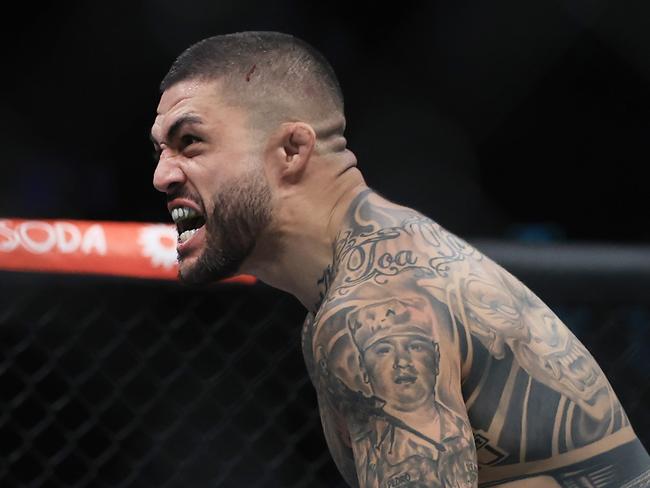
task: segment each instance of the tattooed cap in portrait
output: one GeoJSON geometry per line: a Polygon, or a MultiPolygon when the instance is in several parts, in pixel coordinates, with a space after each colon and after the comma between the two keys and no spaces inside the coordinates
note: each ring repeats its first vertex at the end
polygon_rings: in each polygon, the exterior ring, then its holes
{"type": "Polygon", "coordinates": [[[449,482],[469,479],[464,466],[472,461],[462,456],[467,446],[462,440],[470,434],[459,416],[436,398],[436,383],[439,372],[440,356],[439,344],[434,339],[434,314],[428,300],[419,296],[401,296],[388,298],[362,306],[348,314],[346,323],[359,354],[359,361],[365,377],[364,381],[370,385],[377,406],[372,429],[360,428],[352,431],[356,441],[368,444],[368,458],[363,458],[364,470],[369,480],[379,472],[379,478],[398,479],[401,475],[414,482],[413,486],[443,486],[442,479],[449,482]],[[421,416],[430,419],[426,428],[415,429],[412,424],[421,416]],[[408,456],[407,449],[415,449],[420,455],[408,456]],[[444,439],[445,446],[433,439],[444,439]],[[419,472],[425,466],[426,476],[419,472]]]}
{"type": "Polygon", "coordinates": [[[430,316],[431,310],[423,298],[416,297],[391,298],[364,306],[348,314],[347,325],[355,345],[359,353],[359,363],[364,375],[364,382],[369,384],[373,392],[387,402],[387,407],[403,411],[411,411],[420,407],[423,401],[432,400],[435,396],[435,387],[439,369],[440,352],[438,343],[433,340],[432,321],[430,316]]]}
{"type": "Polygon", "coordinates": [[[421,337],[426,340],[430,340],[432,333],[431,319],[426,315],[426,304],[424,299],[418,297],[402,298],[393,297],[377,303],[373,303],[355,310],[348,315],[347,325],[354,339],[354,343],[362,354],[370,347],[376,343],[388,337],[401,335],[421,337]]]}
{"type": "MultiPolygon", "coordinates": [[[[459,377],[452,361],[439,362],[439,351],[456,347],[448,309],[424,289],[401,277],[395,277],[390,279],[403,290],[399,297],[386,293],[386,289],[379,284],[368,283],[349,294],[344,306],[338,307],[332,304],[319,319],[329,325],[319,330],[316,342],[326,347],[316,347],[316,361],[324,368],[327,363],[327,370],[335,374],[352,388],[376,395],[379,378],[371,385],[368,367],[372,364],[373,351],[367,352],[379,344],[398,341],[409,344],[412,352],[416,348],[429,353],[419,357],[427,358],[427,371],[420,371],[417,384],[425,382],[431,394],[438,375],[448,378],[459,377]]],[[[463,408],[458,398],[450,398],[446,389],[436,393],[436,397],[456,409],[463,408]]],[[[399,381],[408,379],[400,377],[399,381]]]]}

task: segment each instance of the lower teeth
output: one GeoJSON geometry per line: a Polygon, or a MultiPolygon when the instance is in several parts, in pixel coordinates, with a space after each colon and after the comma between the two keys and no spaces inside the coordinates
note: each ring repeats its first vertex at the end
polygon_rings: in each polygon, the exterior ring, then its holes
{"type": "Polygon", "coordinates": [[[195,234],[198,230],[199,229],[192,229],[190,230],[184,231],[184,232],[180,234],[178,239],[180,243],[182,243],[186,241],[195,234]]]}

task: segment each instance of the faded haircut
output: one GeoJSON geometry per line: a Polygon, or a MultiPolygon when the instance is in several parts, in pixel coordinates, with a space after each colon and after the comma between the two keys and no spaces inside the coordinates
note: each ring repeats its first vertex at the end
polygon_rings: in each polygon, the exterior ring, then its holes
{"type": "Polygon", "coordinates": [[[342,91],[336,76],[331,66],[321,53],[305,42],[291,35],[276,32],[250,31],[216,36],[202,40],[186,49],[175,61],[161,83],[160,88],[162,93],[179,82],[190,80],[210,81],[217,80],[223,83],[223,93],[231,103],[252,109],[252,113],[268,123],[274,123],[281,120],[297,120],[314,121],[338,115],[342,117],[344,107],[342,91]]]}

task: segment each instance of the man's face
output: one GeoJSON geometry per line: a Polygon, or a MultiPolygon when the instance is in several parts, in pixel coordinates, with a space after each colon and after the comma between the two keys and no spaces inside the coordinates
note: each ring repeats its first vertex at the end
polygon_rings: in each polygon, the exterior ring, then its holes
{"type": "Polygon", "coordinates": [[[438,370],[438,352],[432,342],[423,337],[406,335],[388,337],[377,342],[366,350],[363,357],[369,380],[375,395],[386,401],[388,406],[401,411],[412,411],[433,400],[436,377],[438,370]]]}
{"type": "Polygon", "coordinates": [[[270,220],[271,194],[263,168],[259,139],[248,124],[245,110],[228,104],[220,95],[219,83],[191,80],[175,84],[162,94],[152,132],[152,139],[159,158],[154,174],[154,187],[167,194],[168,208],[178,228],[179,234],[178,246],[179,276],[183,281],[194,283],[206,283],[230,276],[238,271],[255,246],[257,239],[270,220]]]}

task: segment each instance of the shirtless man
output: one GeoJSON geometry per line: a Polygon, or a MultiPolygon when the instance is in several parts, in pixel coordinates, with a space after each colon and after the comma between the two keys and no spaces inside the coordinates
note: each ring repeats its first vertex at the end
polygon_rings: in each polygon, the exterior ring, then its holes
{"type": "Polygon", "coordinates": [[[305,43],[285,34],[252,32],[213,37],[190,47],[177,59],[161,84],[162,94],[151,136],[158,156],[153,185],[167,196],[169,210],[178,228],[179,277],[187,283],[206,283],[238,273],[252,273],[264,282],[295,295],[309,311],[302,331],[305,361],[317,392],[324,433],[334,460],[350,486],[372,488],[505,486],[622,488],[650,486],[650,458],[636,436],[612,388],[591,355],[549,308],[511,274],[426,216],[389,201],[367,187],[344,138],[345,121],[342,94],[333,71],[322,56],[305,43]]]}

